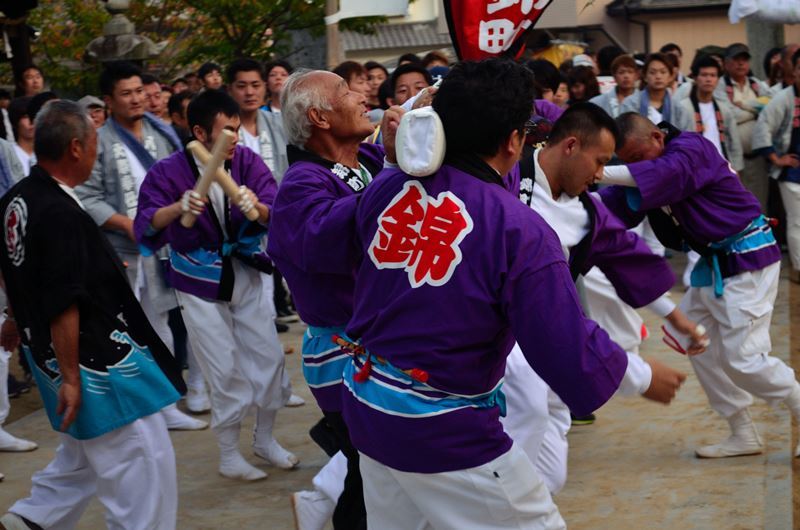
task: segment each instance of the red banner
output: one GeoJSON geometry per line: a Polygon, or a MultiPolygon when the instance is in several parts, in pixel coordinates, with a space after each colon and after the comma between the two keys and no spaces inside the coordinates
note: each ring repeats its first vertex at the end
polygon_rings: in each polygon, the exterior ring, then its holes
{"type": "Polygon", "coordinates": [[[450,33],[457,55],[462,60],[477,60],[501,55],[514,56],[520,55],[524,49],[524,38],[552,0],[443,0],[450,33]]]}

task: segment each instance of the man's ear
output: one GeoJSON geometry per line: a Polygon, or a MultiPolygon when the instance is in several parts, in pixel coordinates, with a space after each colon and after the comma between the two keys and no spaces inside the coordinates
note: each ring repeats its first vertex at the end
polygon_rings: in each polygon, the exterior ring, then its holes
{"type": "Polygon", "coordinates": [[[328,118],[322,110],[312,107],[307,110],[307,116],[312,126],[322,129],[331,129],[331,124],[328,118]]]}
{"type": "Polygon", "coordinates": [[[562,150],[565,156],[572,156],[580,147],[580,142],[578,138],[574,136],[570,136],[563,140],[562,145],[562,150]]]}
{"type": "Polygon", "coordinates": [[[191,132],[195,139],[196,139],[201,143],[206,143],[208,139],[208,135],[202,126],[196,124],[192,128],[191,132]]]}
{"type": "Polygon", "coordinates": [[[85,150],[85,148],[81,141],[77,138],[72,138],[70,142],[69,151],[70,158],[74,160],[79,160],[82,156],[85,150]]]}

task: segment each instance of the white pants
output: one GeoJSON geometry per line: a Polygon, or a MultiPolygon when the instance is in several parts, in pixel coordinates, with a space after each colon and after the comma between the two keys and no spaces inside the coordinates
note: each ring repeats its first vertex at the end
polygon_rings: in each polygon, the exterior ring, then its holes
{"type": "Polygon", "coordinates": [[[593,267],[584,277],[584,300],[588,317],[597,322],[600,327],[607,332],[611,339],[627,352],[638,353],[642,340],[641,336],[643,320],[636,310],[621,300],[613,286],[606,276],[597,267],[593,267]]]}
{"type": "Polygon", "coordinates": [[[689,319],[706,327],[711,344],[704,353],[690,357],[693,367],[713,409],[726,418],[752,404],[752,394],[776,405],[787,398],[793,389],[795,378],[793,370],[780,360],[769,355],[771,344],[769,331],[774,301],[776,297],[781,264],[776,263],[761,270],[739,274],[724,281],[724,295],[717,299],[712,287],[690,288],[679,305],[689,319]]]}
{"type": "Polygon", "coordinates": [[[502,389],[506,397],[507,415],[501,419],[504,429],[518,447],[526,453],[549,490],[553,494],[561,490],[566,482],[567,470],[568,440],[566,436],[571,424],[569,410],[558,397],[530,366],[524,356],[519,346],[515,344],[506,361],[505,379],[502,389]]]}
{"type": "Polygon", "coordinates": [[[360,468],[364,485],[364,495],[369,528],[384,530],[424,530],[548,529],[565,529],[565,524],[544,483],[540,478],[524,451],[514,445],[509,451],[484,465],[469,469],[431,474],[402,472],[384,465],[360,453],[360,468]]]}
{"type": "Polygon", "coordinates": [[[780,181],[779,184],[780,193],[783,205],[786,212],[786,225],[788,249],[793,270],[800,270],[800,184],[780,181]]]}
{"type": "Polygon", "coordinates": [[[700,254],[692,250],[687,253],[687,264],[682,275],[682,282],[685,287],[688,288],[691,286],[691,274],[695,266],[701,258],[700,254]]]}
{"type": "MultiPolygon", "coordinates": [[[[10,413],[10,403],[8,395],[8,382],[9,364],[12,354],[0,346],[0,426],[4,425],[5,421],[10,413]]],[[[2,313],[0,313],[0,328],[6,320],[2,313]]]]}
{"type": "Polygon", "coordinates": [[[284,406],[290,395],[284,367],[284,356],[275,327],[269,319],[271,301],[266,298],[262,283],[263,274],[233,259],[235,281],[231,302],[223,302],[205,299],[179,291],[177,293],[188,335],[195,357],[209,386],[212,406],[212,428],[224,428],[239,425],[252,406],[267,410],[277,410],[284,406]]]}
{"type": "MultiPolygon", "coordinates": [[[[274,291],[275,279],[274,275],[268,275],[264,274],[262,277],[262,281],[265,298],[269,301],[270,313],[265,316],[265,320],[268,320],[274,324],[275,319],[277,315],[274,300],[274,291]]],[[[287,372],[286,377],[282,378],[282,384],[284,392],[288,392],[290,396],[292,392],[290,379],[287,372]]],[[[283,351],[283,347],[281,344],[281,351],[283,351]]]]}
{"type": "Polygon", "coordinates": [[[174,450],[162,414],[153,414],[91,440],[79,441],[66,434],[59,434],[61,443],[57,449],[55,457],[45,469],[32,475],[31,496],[17,502],[8,510],[47,529],[65,530],[74,529],[92,497],[96,496],[106,509],[105,520],[108,528],[114,530],[170,530],[176,527],[178,493],[174,450]]]}

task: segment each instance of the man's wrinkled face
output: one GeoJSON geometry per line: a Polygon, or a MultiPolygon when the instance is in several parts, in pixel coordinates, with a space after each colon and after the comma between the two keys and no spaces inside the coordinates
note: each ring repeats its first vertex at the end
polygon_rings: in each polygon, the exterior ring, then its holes
{"type": "Polygon", "coordinates": [[[604,167],[614,155],[615,141],[613,134],[606,129],[602,129],[598,134],[589,136],[583,144],[578,138],[569,138],[564,141],[564,154],[559,172],[559,179],[563,192],[571,197],[575,197],[588,190],[589,186],[602,180],[604,167]]]}
{"type": "Polygon", "coordinates": [[[374,127],[369,119],[366,96],[362,93],[351,89],[345,81],[340,76],[330,77],[326,76],[325,81],[328,86],[329,102],[332,107],[332,111],[324,111],[329,119],[330,129],[334,137],[345,139],[366,137],[374,131],[374,127]]]}
{"type": "Polygon", "coordinates": [[[145,92],[140,76],[134,76],[130,78],[117,81],[110,97],[106,96],[106,104],[111,113],[116,119],[124,121],[134,121],[143,118],[145,110],[145,92]]]}
{"type": "Polygon", "coordinates": [[[629,136],[622,147],[617,150],[617,156],[624,162],[628,164],[646,160],[654,160],[662,155],[664,148],[664,135],[659,131],[652,131],[651,134],[643,138],[635,135],[629,136]]]}
{"type": "Polygon", "coordinates": [[[236,73],[234,82],[230,85],[229,90],[230,94],[239,105],[242,112],[253,112],[260,108],[264,103],[266,91],[266,84],[263,80],[260,72],[255,70],[251,71],[241,71],[236,73]]]}

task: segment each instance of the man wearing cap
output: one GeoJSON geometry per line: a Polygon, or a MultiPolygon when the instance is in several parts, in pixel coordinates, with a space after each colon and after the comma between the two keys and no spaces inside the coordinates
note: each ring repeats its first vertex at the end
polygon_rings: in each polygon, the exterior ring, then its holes
{"type": "Polygon", "coordinates": [[[733,106],[734,115],[737,122],[744,160],[744,167],[739,173],[740,178],[747,189],[754,194],[765,212],[769,188],[766,177],[767,168],[763,159],[755,154],[751,145],[756,120],[763,104],[758,102],[758,98],[772,96],[772,91],[765,82],[749,75],[751,54],[746,44],[734,43],[726,49],[724,61],[724,74],[713,93],[715,98],[729,101],[733,106]]]}
{"type": "Polygon", "coordinates": [[[87,112],[94,125],[95,129],[98,129],[104,125],[107,117],[105,103],[100,99],[91,95],[87,95],[78,100],[78,102],[87,112]]]}

